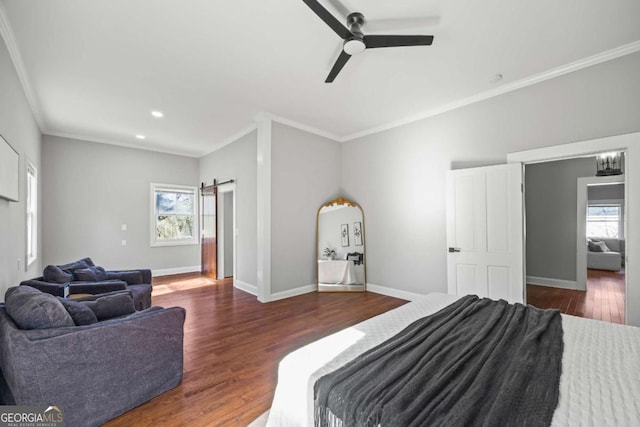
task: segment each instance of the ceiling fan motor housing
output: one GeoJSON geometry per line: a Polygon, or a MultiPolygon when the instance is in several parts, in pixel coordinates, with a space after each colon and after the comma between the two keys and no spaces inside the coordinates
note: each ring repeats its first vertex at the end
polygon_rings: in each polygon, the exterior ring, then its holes
{"type": "Polygon", "coordinates": [[[362,32],[362,28],[365,23],[364,15],[358,12],[353,12],[347,18],[347,24],[354,37],[345,40],[343,46],[344,52],[350,55],[355,55],[361,53],[366,49],[366,45],[364,42],[364,35],[362,32]]]}

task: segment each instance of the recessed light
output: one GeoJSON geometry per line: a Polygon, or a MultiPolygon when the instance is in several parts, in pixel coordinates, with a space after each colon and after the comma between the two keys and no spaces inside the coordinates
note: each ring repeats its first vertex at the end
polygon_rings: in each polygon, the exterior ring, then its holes
{"type": "Polygon", "coordinates": [[[136,137],[138,139],[143,140],[147,137],[146,136],[141,134],[137,134],[136,137]]]}
{"type": "Polygon", "coordinates": [[[165,115],[160,111],[155,110],[151,112],[151,115],[157,118],[161,118],[165,115]]]}

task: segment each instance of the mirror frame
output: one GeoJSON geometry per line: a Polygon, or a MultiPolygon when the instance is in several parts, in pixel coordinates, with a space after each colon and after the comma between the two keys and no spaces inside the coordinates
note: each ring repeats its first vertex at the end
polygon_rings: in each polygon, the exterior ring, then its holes
{"type": "Polygon", "coordinates": [[[361,206],[357,203],[342,197],[337,198],[325,203],[318,208],[316,216],[316,258],[315,262],[316,266],[316,288],[317,292],[366,292],[366,286],[367,282],[366,277],[366,243],[365,220],[364,212],[361,206]],[[362,289],[350,290],[321,290],[320,287],[318,262],[320,259],[319,225],[319,216],[323,208],[335,206],[336,205],[345,205],[349,207],[354,207],[359,209],[362,217],[361,229],[362,235],[362,246],[363,282],[362,289]]]}

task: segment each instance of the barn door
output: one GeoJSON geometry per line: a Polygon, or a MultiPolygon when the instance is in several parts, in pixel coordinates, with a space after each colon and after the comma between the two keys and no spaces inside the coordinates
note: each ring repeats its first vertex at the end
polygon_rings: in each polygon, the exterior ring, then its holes
{"type": "Polygon", "coordinates": [[[201,191],[202,215],[201,222],[202,226],[201,241],[201,273],[213,279],[217,279],[217,186],[214,181],[214,185],[208,186],[201,185],[201,191]]]}
{"type": "Polygon", "coordinates": [[[512,303],[524,301],[523,224],[522,165],[518,163],[460,170],[449,171],[447,177],[447,207],[448,293],[456,295],[474,294],[495,299],[504,299],[512,303]]]}

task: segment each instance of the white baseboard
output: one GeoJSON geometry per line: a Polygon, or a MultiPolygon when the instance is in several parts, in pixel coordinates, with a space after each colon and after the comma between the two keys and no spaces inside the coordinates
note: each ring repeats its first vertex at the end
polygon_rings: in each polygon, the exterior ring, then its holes
{"type": "Polygon", "coordinates": [[[274,301],[287,298],[296,296],[317,291],[317,284],[312,284],[288,290],[279,292],[273,293],[269,301],[274,301]]]}
{"type": "Polygon", "coordinates": [[[162,276],[179,274],[195,272],[201,272],[201,268],[199,265],[197,266],[179,267],[175,268],[163,269],[156,269],[152,270],[152,276],[155,277],[162,276]]]}
{"type": "Polygon", "coordinates": [[[250,283],[243,282],[234,278],[233,285],[236,288],[253,295],[257,296],[258,292],[257,291],[257,286],[249,284],[250,283]]]}
{"type": "Polygon", "coordinates": [[[383,286],[367,283],[365,290],[380,294],[393,297],[410,301],[413,301],[419,298],[424,297],[424,295],[407,291],[400,290],[383,286]]]}
{"type": "Polygon", "coordinates": [[[577,290],[578,288],[576,282],[577,281],[573,281],[557,279],[541,277],[531,276],[526,276],[526,282],[527,284],[543,286],[558,288],[567,289],[577,290]]]}

